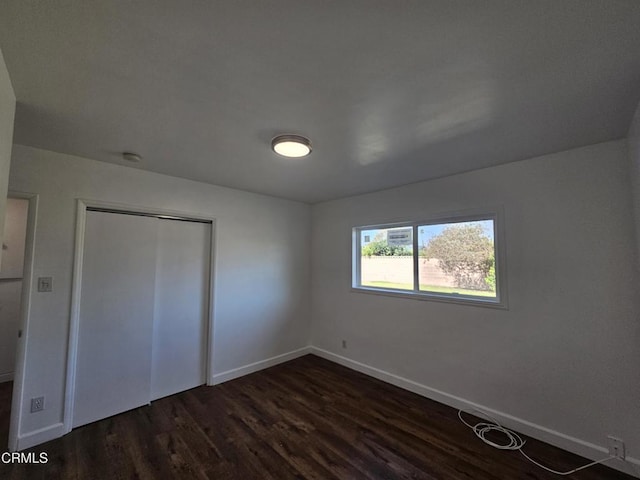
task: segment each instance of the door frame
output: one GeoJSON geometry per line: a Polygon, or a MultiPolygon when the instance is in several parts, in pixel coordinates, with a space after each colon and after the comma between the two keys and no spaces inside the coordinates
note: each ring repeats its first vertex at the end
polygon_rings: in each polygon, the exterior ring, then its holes
{"type": "Polygon", "coordinates": [[[69,433],[72,429],[74,405],[79,325],[80,327],[80,308],[82,284],[82,276],[87,209],[91,208],[104,209],[117,213],[146,215],[155,216],[178,220],[192,220],[205,222],[211,224],[209,271],[209,284],[208,288],[209,298],[207,325],[207,338],[205,371],[206,375],[206,385],[213,385],[212,379],[213,367],[214,322],[215,312],[214,304],[215,280],[216,236],[217,235],[216,218],[188,212],[118,203],[89,199],[77,199],[76,210],[76,225],[70,321],[63,420],[63,434],[69,433]]]}
{"type": "Polygon", "coordinates": [[[21,296],[21,302],[19,325],[19,335],[17,339],[16,358],[15,363],[8,443],[9,450],[14,452],[18,450],[19,444],[19,436],[23,416],[21,407],[24,403],[24,390],[26,371],[25,366],[26,362],[27,342],[29,331],[31,298],[32,292],[35,243],[39,194],[9,190],[7,197],[10,198],[28,200],[27,222],[24,257],[21,296]]]}

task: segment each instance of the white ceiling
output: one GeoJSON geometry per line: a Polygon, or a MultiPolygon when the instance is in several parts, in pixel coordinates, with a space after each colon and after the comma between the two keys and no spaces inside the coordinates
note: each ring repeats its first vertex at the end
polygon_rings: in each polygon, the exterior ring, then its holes
{"type": "Polygon", "coordinates": [[[246,0],[197,2],[173,0],[78,0],[74,1],[4,0],[0,3],[0,42],[18,100],[15,142],[124,165],[118,153],[131,150],[145,157],[137,168],[308,202],[316,202],[457,173],[625,136],[640,95],[640,2],[636,0],[504,0],[500,1],[354,0],[246,0]],[[283,159],[270,151],[270,138],[281,133],[301,133],[313,140],[314,152],[305,159],[283,159]]]}

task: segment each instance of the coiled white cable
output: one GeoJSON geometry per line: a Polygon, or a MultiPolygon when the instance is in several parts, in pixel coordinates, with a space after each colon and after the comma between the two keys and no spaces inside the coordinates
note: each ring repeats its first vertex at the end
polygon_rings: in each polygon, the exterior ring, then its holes
{"type": "MultiPolygon", "coordinates": [[[[565,476],[607,461],[616,457],[611,455],[601,459],[565,472],[559,472],[543,465],[529,457],[522,449],[526,442],[517,433],[502,426],[498,421],[487,414],[479,410],[472,410],[491,420],[491,422],[480,422],[474,425],[467,423],[462,416],[463,411],[459,409],[458,414],[460,421],[472,430],[478,438],[479,438],[485,443],[495,448],[503,450],[517,450],[529,461],[539,467],[547,471],[558,475],[565,476]],[[504,443],[497,443],[488,439],[487,436],[490,432],[500,432],[505,436],[507,441],[504,443]]],[[[469,411],[464,413],[471,414],[469,411]]]]}

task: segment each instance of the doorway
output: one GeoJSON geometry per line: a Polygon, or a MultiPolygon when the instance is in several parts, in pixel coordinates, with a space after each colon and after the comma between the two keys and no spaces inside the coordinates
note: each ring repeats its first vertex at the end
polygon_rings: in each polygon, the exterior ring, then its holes
{"type": "Polygon", "coordinates": [[[29,299],[32,276],[32,263],[36,212],[37,208],[37,195],[9,191],[7,203],[2,247],[3,251],[0,266],[0,441],[11,450],[16,450],[23,376],[24,358],[24,342],[26,338],[29,299]]]}
{"type": "Polygon", "coordinates": [[[0,264],[0,384],[12,383],[14,375],[17,343],[17,336],[20,320],[20,302],[22,291],[24,259],[28,210],[28,199],[7,198],[6,211],[2,249],[2,258],[0,264]]]}

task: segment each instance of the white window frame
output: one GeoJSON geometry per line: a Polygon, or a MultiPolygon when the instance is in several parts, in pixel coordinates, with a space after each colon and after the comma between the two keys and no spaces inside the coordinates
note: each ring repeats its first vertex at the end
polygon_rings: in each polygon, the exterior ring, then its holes
{"type": "Polygon", "coordinates": [[[390,296],[420,300],[435,301],[485,307],[507,309],[507,284],[505,259],[504,223],[502,210],[497,209],[487,212],[477,213],[449,214],[445,216],[432,217],[426,220],[397,222],[391,223],[356,226],[352,227],[352,292],[390,296]],[[428,225],[480,221],[492,219],[494,231],[495,266],[496,278],[496,298],[491,298],[453,293],[441,293],[421,291],[419,287],[419,260],[418,227],[428,225]],[[405,290],[365,286],[361,284],[361,234],[363,230],[398,228],[401,227],[413,227],[413,276],[414,286],[413,290],[405,290]]]}

